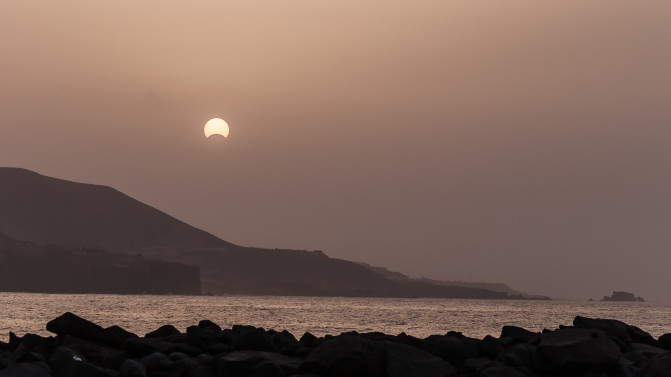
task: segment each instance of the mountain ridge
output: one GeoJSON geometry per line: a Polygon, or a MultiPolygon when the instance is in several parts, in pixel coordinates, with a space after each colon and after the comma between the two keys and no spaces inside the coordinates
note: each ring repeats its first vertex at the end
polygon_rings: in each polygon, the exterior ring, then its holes
{"type": "Polygon", "coordinates": [[[74,182],[46,176],[21,168],[0,167],[0,232],[15,238],[41,243],[52,243],[67,247],[96,247],[114,251],[134,251],[149,247],[215,247],[224,248],[237,246],[190,225],[108,186],[74,182]]]}
{"type": "Polygon", "coordinates": [[[84,249],[135,254],[147,259],[199,267],[202,291],[213,294],[289,295],[380,297],[425,297],[503,299],[521,299],[521,296],[474,287],[446,286],[416,279],[404,280],[390,279],[355,262],[329,257],[321,251],[265,249],[235,245],[194,227],[108,186],[80,183],[49,177],[22,168],[0,168],[0,232],[10,237],[40,244],[51,244],[78,250],[84,249]]]}

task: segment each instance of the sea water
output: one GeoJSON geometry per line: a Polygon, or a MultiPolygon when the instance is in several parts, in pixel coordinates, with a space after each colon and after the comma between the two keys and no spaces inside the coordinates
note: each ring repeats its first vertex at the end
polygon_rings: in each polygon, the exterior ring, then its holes
{"type": "Polygon", "coordinates": [[[117,325],[141,336],[166,324],[171,324],[182,331],[204,319],[209,319],[226,329],[236,324],[251,325],[279,331],[286,329],[299,338],[306,331],[319,336],[330,334],[335,335],[348,331],[369,332],[376,331],[392,334],[406,333],[418,337],[457,331],[471,337],[482,338],[487,335],[498,337],[503,325],[515,325],[534,331],[557,328],[561,324],[569,326],[576,315],[597,318],[617,319],[636,326],[656,337],[671,332],[671,303],[659,302],[594,302],[561,300],[543,301],[437,299],[361,298],[327,297],[229,296],[183,296],[63,294],[0,293],[0,340],[6,341],[10,331],[20,336],[26,333],[53,335],[46,331],[46,322],[68,311],[106,327],[117,325]]]}

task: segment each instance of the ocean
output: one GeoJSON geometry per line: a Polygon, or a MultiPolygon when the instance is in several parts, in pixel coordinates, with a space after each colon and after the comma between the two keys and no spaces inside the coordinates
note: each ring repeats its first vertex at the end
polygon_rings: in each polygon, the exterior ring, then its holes
{"type": "Polygon", "coordinates": [[[203,319],[208,319],[226,329],[237,323],[281,331],[286,329],[297,337],[307,332],[320,336],[351,331],[365,332],[378,331],[390,334],[404,333],[418,337],[457,331],[471,337],[482,338],[488,335],[498,337],[503,325],[515,325],[534,331],[557,328],[561,324],[569,326],[576,315],[597,318],[617,319],[636,326],[656,337],[671,332],[671,302],[596,302],[561,300],[545,301],[474,300],[452,299],[426,299],[315,297],[240,296],[181,296],[66,294],[0,293],[0,340],[7,341],[10,330],[20,336],[26,333],[51,335],[46,329],[47,322],[65,312],[69,311],[103,326],[118,325],[141,336],[166,324],[172,324],[181,331],[203,319]]]}

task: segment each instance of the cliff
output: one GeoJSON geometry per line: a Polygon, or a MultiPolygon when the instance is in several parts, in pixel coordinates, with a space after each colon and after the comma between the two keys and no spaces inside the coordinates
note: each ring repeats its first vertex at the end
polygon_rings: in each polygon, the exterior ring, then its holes
{"type": "Polygon", "coordinates": [[[176,263],[152,260],[138,256],[111,253],[96,249],[85,249],[75,250],[53,245],[40,245],[29,242],[14,240],[0,233],[0,291],[21,292],[66,293],[147,294],[200,294],[200,275],[198,267],[176,263]]]}

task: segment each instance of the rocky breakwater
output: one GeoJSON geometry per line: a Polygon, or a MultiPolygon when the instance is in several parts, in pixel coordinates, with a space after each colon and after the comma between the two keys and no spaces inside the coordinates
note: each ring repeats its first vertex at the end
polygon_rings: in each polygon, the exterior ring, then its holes
{"type": "Polygon", "coordinates": [[[431,376],[671,376],[671,333],[656,339],[638,328],[619,321],[576,317],[572,325],[538,333],[511,326],[504,327],[499,338],[488,336],[483,339],[473,339],[456,332],[419,339],[405,334],[389,335],[378,333],[344,333],[337,336],[316,337],[307,332],[298,339],[286,331],[279,332],[250,326],[234,326],[230,329],[223,329],[211,321],[204,320],[182,333],[169,324],[140,337],[115,326],[104,328],[69,312],[47,323],[47,329],[56,336],[46,337],[28,334],[19,338],[10,332],[9,343],[0,343],[0,377],[16,376],[111,377],[175,376],[198,377],[225,376],[336,376],[340,377],[355,376],[431,376]]]}

